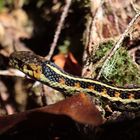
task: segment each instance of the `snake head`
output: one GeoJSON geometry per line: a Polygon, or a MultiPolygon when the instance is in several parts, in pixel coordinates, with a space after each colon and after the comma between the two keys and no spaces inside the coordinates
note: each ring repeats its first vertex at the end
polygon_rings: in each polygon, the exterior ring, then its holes
{"type": "Polygon", "coordinates": [[[46,60],[40,57],[41,56],[36,55],[31,52],[25,51],[17,51],[19,52],[15,52],[11,54],[9,63],[11,67],[18,69],[28,75],[36,79],[39,79],[42,72],[42,63],[46,60]]]}

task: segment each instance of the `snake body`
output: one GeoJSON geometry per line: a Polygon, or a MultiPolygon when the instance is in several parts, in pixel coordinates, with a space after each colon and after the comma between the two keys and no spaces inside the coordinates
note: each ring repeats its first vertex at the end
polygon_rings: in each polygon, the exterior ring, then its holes
{"type": "Polygon", "coordinates": [[[92,96],[100,101],[102,105],[108,105],[116,109],[114,110],[132,111],[136,111],[140,110],[140,87],[134,88],[125,88],[117,87],[103,83],[99,81],[87,78],[80,77],[74,76],[68,73],[67,73],[61,69],[53,63],[42,58],[30,52],[20,51],[19,52],[15,52],[11,55],[10,60],[10,65],[15,68],[18,69],[26,74],[32,78],[41,82],[53,88],[66,94],[67,95],[73,95],[77,93],[83,93],[88,94],[92,96]]]}

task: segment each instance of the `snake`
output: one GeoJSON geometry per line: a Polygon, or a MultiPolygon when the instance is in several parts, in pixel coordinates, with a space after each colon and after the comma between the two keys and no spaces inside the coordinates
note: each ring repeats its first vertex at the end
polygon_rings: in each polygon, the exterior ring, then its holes
{"type": "Polygon", "coordinates": [[[128,88],[122,87],[118,87],[104,83],[100,81],[89,78],[79,77],[81,76],[75,76],[66,72],[52,62],[44,59],[44,58],[31,52],[27,51],[18,51],[11,54],[9,62],[10,66],[21,71],[33,79],[39,81],[44,84],[51,87],[56,90],[61,92],[68,96],[72,96],[78,93],[83,93],[93,97],[95,100],[100,102],[99,104],[104,108],[105,106],[109,106],[110,108],[114,110],[125,111],[130,111],[135,112],[140,111],[140,87],[128,88]]]}

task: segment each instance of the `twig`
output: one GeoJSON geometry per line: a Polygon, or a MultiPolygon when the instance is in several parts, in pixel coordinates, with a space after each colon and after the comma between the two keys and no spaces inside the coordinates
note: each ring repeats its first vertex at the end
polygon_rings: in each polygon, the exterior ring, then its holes
{"type": "MultiPolygon", "coordinates": [[[[59,36],[61,32],[62,28],[64,24],[65,19],[68,13],[69,8],[71,4],[72,0],[66,0],[66,3],[64,7],[63,11],[61,15],[60,20],[57,27],[55,32],[53,41],[51,45],[49,53],[45,58],[45,59],[50,60],[53,54],[59,38],[59,36]]],[[[42,85],[42,93],[43,95],[42,99],[42,103],[47,103],[46,101],[44,102],[44,99],[46,95],[45,96],[44,90],[45,86],[44,88],[45,85],[42,85]]]]}
{"type": "Polygon", "coordinates": [[[25,77],[25,74],[19,71],[20,70],[13,69],[10,69],[6,70],[0,70],[0,75],[11,76],[24,77],[25,77]]]}
{"type": "Polygon", "coordinates": [[[121,46],[122,43],[126,35],[128,35],[129,32],[132,27],[133,27],[134,23],[136,23],[136,22],[138,19],[140,15],[140,11],[139,13],[137,13],[128,25],[126,29],[122,35],[120,37],[117,43],[116,44],[111,50],[109,54],[110,55],[107,55],[106,59],[97,77],[97,81],[99,79],[104,69],[111,58],[121,46]]]}
{"type": "Polygon", "coordinates": [[[51,45],[49,54],[45,57],[47,60],[51,60],[50,59],[52,56],[54,51],[57,44],[57,42],[59,38],[59,36],[61,32],[65,19],[68,13],[69,8],[71,4],[71,1],[73,0],[66,0],[66,3],[63,10],[62,14],[60,18],[60,20],[57,27],[54,37],[53,41],[51,45]]]}

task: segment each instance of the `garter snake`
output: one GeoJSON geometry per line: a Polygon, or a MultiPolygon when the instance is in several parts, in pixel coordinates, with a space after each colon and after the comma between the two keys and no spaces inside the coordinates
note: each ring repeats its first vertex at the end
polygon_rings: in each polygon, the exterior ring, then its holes
{"type": "Polygon", "coordinates": [[[94,97],[99,100],[104,105],[108,105],[115,109],[116,110],[131,111],[135,111],[135,112],[140,110],[140,87],[134,88],[127,88],[117,87],[103,83],[102,82],[91,79],[75,76],[72,75],[67,73],[61,69],[53,63],[42,58],[30,52],[20,51],[18,52],[14,52],[10,57],[10,65],[15,68],[18,69],[26,74],[32,78],[41,82],[55,89],[64,93],[66,93],[66,95],[73,95],[78,92],[88,94],[94,97]]]}

